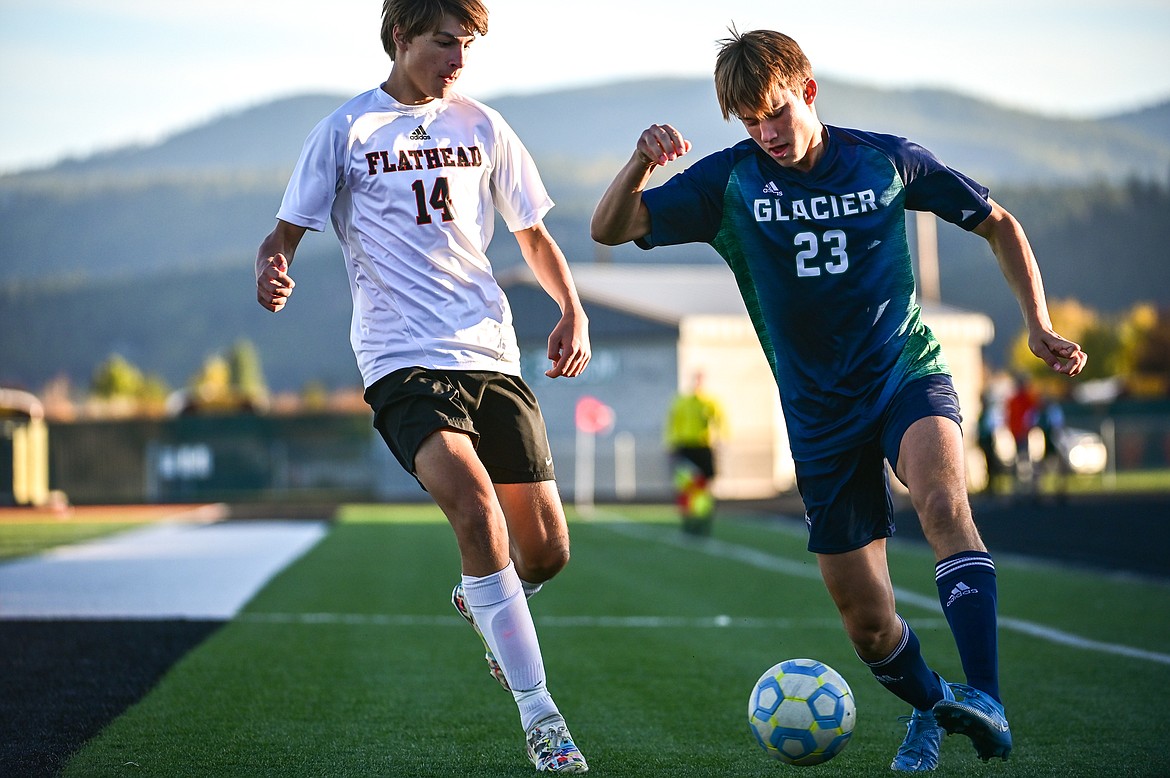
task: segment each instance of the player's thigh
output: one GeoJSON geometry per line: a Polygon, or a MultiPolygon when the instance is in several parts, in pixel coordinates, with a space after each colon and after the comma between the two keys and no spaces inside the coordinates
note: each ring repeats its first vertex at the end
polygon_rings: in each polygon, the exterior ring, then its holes
{"type": "Polygon", "coordinates": [[[966,485],[965,454],[961,430],[951,419],[930,415],[916,421],[908,428],[903,436],[898,464],[898,477],[906,484],[914,508],[919,517],[925,535],[939,559],[969,549],[983,550],[972,518],[966,485]]]}
{"type": "Polygon", "coordinates": [[[897,468],[897,475],[912,493],[939,487],[955,487],[962,488],[965,483],[965,453],[961,430],[952,420],[937,416],[929,416],[917,420],[907,429],[902,438],[897,468]]]}
{"type": "Polygon", "coordinates": [[[440,429],[425,438],[416,452],[414,463],[418,479],[441,507],[466,506],[496,502],[494,488],[486,471],[478,458],[472,441],[466,433],[452,429],[440,429]]]}
{"type": "Polygon", "coordinates": [[[526,483],[496,483],[494,487],[506,519],[514,558],[528,576],[525,580],[538,582],[552,576],[567,563],[569,554],[569,532],[561,500],[555,482],[548,480],[526,483]]]}
{"type": "Polygon", "coordinates": [[[505,568],[509,558],[508,531],[504,515],[489,477],[479,460],[469,437],[460,431],[445,429],[436,432],[423,441],[415,457],[416,475],[446,516],[454,531],[460,551],[464,574],[479,576],[488,575],[505,568]]]}

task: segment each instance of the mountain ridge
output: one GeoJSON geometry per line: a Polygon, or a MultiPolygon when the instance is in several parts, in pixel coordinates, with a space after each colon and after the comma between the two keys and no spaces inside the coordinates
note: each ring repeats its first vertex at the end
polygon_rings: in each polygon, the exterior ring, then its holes
{"type": "MultiPolygon", "coordinates": [[[[130,146],[0,177],[0,381],[35,389],[59,373],[83,383],[104,358],[115,351],[177,385],[193,373],[206,355],[247,337],[280,366],[267,366],[274,388],[298,387],[311,378],[348,381],[355,374],[347,342],[349,297],[337,243],[331,235],[309,235],[297,255],[298,305],[276,318],[255,306],[251,266],[259,240],[271,229],[282,192],[305,137],[318,120],[350,96],[310,93],[248,107],[168,136],[156,144],[130,146]],[[308,363],[283,357],[290,342],[315,355],[308,363]]],[[[1170,154],[1170,102],[1095,120],[1073,120],[1034,115],[935,89],[883,90],[825,79],[818,103],[823,121],[910,136],[954,167],[993,187],[993,195],[1021,219],[1041,259],[1050,299],[1072,296],[1108,312],[1142,298],[1170,304],[1170,263],[1165,262],[1170,154]]],[[[707,246],[672,247],[645,253],[629,245],[605,250],[588,239],[588,219],[603,189],[631,152],[640,131],[651,122],[674,122],[696,146],[692,160],[745,138],[740,123],[722,121],[709,79],[658,79],[618,82],[533,95],[500,96],[486,102],[505,116],[532,152],[557,205],[545,220],[572,262],[721,262],[707,246]]],[[[991,353],[999,359],[1019,326],[1019,314],[985,245],[958,230],[939,230],[944,300],[992,315],[999,333],[991,353]]],[[[522,262],[518,249],[502,227],[488,254],[498,271],[522,262]]]]}
{"type": "MultiPolygon", "coordinates": [[[[1029,112],[938,88],[878,88],[825,78],[817,103],[819,115],[826,123],[903,135],[931,149],[955,168],[1003,182],[1041,173],[1064,181],[1096,176],[1117,179],[1170,162],[1170,99],[1148,107],[1094,119],[1067,118],[1029,112]],[[979,162],[977,151],[1002,160],[1003,151],[1023,146],[1013,158],[1039,157],[1029,164],[979,162]],[[1111,140],[1119,146],[1112,153],[1122,159],[1112,164],[1087,141],[1111,140]],[[1135,165],[1129,160],[1134,153],[1152,153],[1157,161],[1135,165]],[[1066,160],[1080,156],[1080,163],[1069,167],[1066,160]]],[[[589,117],[588,153],[595,156],[627,156],[643,127],[652,122],[673,123],[695,140],[696,148],[713,151],[746,137],[738,122],[721,120],[711,80],[699,78],[631,79],[524,95],[502,95],[483,101],[506,116],[536,158],[565,153],[564,121],[575,113],[589,117]]],[[[311,92],[254,104],[176,131],[151,144],[132,144],[0,176],[0,182],[35,175],[184,171],[188,172],[248,169],[291,169],[305,137],[317,121],[345,102],[352,95],[311,92]]]]}

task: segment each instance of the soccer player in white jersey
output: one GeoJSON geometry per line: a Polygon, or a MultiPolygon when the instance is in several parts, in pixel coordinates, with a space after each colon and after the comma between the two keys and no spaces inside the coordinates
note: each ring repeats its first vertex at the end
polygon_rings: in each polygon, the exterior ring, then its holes
{"type": "Polygon", "coordinates": [[[1037,264],[1021,227],[981,186],[903,138],[821,124],[814,105],[819,89],[807,59],[795,40],[763,29],[724,40],[715,68],[715,88],[725,118],[738,117],[750,138],[699,160],[660,187],[646,189],[651,171],[688,153],[692,145],[670,124],[647,128],[594,212],[593,238],[610,245],[634,240],[641,248],[690,242],[710,243],[732,269],[778,384],[809,530],[809,544],[853,646],[879,683],[912,706],[905,738],[890,767],[901,772],[935,770],[943,731],[969,736],[980,759],[1007,758],[1013,743],[999,692],[994,564],[976,529],[967,497],[959,407],[946,362],[917,305],[905,227],[906,210],[929,211],[986,239],[1022,309],[1032,352],[1058,373],[1075,377],[1087,360],[1079,346],[1053,332],[1037,264]],[[886,462],[906,486],[936,558],[935,583],[968,683],[945,683],[924,661],[916,634],[898,614],[886,562],[886,538],[894,532],[886,462]]]}
{"type": "Polygon", "coordinates": [[[383,84],[350,100],[320,122],[307,139],[277,215],[277,227],[261,242],[256,263],[258,303],[272,312],[282,311],[295,287],[288,268],[305,230],[323,230],[330,220],[341,243],[353,299],[351,339],[377,428],[402,466],[430,493],[453,527],[461,556],[462,578],[451,595],[454,605],[482,637],[491,674],[516,698],[529,755],[539,772],[584,773],[588,768],[546,686],[544,665],[527,599],[564,567],[569,557],[569,534],[557,489],[545,425],[535,398],[522,379],[511,310],[485,255],[498,209],[543,289],[560,305],[561,315],[548,340],[549,377],[578,377],[591,358],[586,318],[564,256],[542,222],[552,203],[524,146],[497,111],[453,91],[475,37],[488,33],[488,12],[479,0],[384,0],[381,39],[393,65],[383,84]]]}

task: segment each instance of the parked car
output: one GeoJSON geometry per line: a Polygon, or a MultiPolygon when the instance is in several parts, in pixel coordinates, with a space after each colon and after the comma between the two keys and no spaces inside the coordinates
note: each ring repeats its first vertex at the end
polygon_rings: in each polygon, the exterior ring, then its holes
{"type": "MultiPolygon", "coordinates": [[[[1090,430],[1078,428],[1065,428],[1056,434],[1056,454],[1060,459],[1060,464],[1064,472],[1085,475],[1098,475],[1105,471],[1108,457],[1107,449],[1100,435],[1090,430]]],[[[995,438],[995,454],[1005,472],[1013,472],[1016,467],[1016,445],[1010,433],[1005,429],[999,429],[995,438]]],[[[1039,464],[1051,453],[1045,450],[1044,436],[1038,427],[1030,432],[1028,450],[1033,462],[1039,464]]]]}
{"type": "Polygon", "coordinates": [[[1100,435],[1089,430],[1074,428],[1064,428],[1057,436],[1057,452],[1070,472],[1078,474],[1095,475],[1104,472],[1108,460],[1107,449],[1100,435]]]}

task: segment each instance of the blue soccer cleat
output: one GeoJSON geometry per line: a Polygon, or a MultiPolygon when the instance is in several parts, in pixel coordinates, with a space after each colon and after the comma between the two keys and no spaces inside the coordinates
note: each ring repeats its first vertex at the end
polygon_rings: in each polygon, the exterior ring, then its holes
{"type": "Polygon", "coordinates": [[[1006,761],[1012,748],[1012,740],[1009,725],[1005,717],[1002,704],[986,693],[965,684],[948,684],[955,699],[944,699],[934,706],[933,713],[939,724],[950,734],[963,734],[970,738],[980,759],[984,761],[997,757],[1006,761]]]}
{"type": "MultiPolygon", "coordinates": [[[[900,719],[907,722],[907,734],[890,766],[890,770],[912,772],[936,770],[939,759],[941,742],[946,732],[939,724],[932,710],[928,711],[914,710],[911,716],[900,719]]],[[[944,695],[944,700],[954,700],[953,695],[947,683],[939,678],[944,695]]]]}

